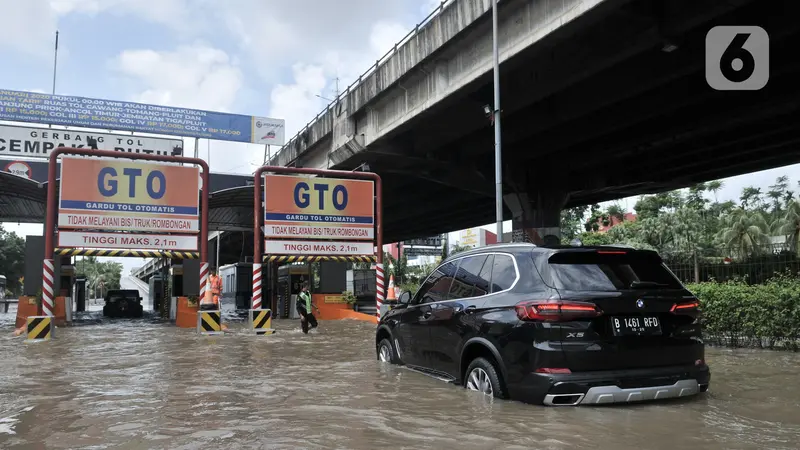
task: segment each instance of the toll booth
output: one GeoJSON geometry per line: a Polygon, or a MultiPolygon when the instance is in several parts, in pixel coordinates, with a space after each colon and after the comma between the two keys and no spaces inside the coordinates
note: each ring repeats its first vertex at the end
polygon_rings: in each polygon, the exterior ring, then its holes
{"type": "Polygon", "coordinates": [[[149,279],[149,293],[150,301],[153,306],[153,311],[160,311],[164,302],[165,280],[162,273],[156,273],[149,279]]]}
{"type": "Polygon", "coordinates": [[[71,323],[73,318],[74,287],[76,276],[76,269],[72,262],[72,256],[61,256],[54,259],[54,271],[57,276],[54,282],[55,297],[64,297],[64,317],[67,323],[71,323]]]}
{"type": "MultiPolygon", "coordinates": [[[[222,282],[221,308],[227,310],[248,310],[251,308],[252,296],[252,285],[253,267],[252,263],[238,262],[221,266],[218,272],[222,282]]],[[[266,280],[262,282],[262,295],[268,282],[266,280]]]]}
{"type": "Polygon", "coordinates": [[[311,281],[310,264],[303,263],[301,264],[289,264],[278,267],[277,292],[277,299],[278,309],[277,316],[281,318],[290,318],[294,319],[299,318],[295,305],[303,283],[311,281]]]}
{"type": "Polygon", "coordinates": [[[76,279],[73,288],[73,297],[75,301],[76,308],[76,312],[86,312],[86,294],[87,278],[84,276],[74,278],[76,279]]]}
{"type": "MultiPolygon", "coordinates": [[[[168,317],[171,321],[176,319],[178,298],[184,296],[184,268],[182,263],[172,263],[169,268],[169,293],[170,301],[168,317]]],[[[154,307],[154,311],[157,311],[154,307]]]]}
{"type": "Polygon", "coordinates": [[[172,292],[172,297],[180,297],[185,295],[183,291],[183,287],[184,269],[183,264],[171,264],[169,271],[171,280],[172,292]]]}

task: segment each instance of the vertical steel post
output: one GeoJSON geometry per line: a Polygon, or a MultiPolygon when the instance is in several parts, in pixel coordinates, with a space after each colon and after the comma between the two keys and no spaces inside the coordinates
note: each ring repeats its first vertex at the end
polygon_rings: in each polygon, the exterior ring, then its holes
{"type": "Polygon", "coordinates": [[[502,158],[501,135],[501,115],[500,98],[499,75],[498,27],[498,17],[497,4],[498,0],[492,0],[493,53],[493,62],[494,66],[493,75],[494,102],[493,121],[494,125],[495,167],[496,203],[496,220],[497,236],[498,242],[503,242],[503,200],[502,177],[502,158]]]}

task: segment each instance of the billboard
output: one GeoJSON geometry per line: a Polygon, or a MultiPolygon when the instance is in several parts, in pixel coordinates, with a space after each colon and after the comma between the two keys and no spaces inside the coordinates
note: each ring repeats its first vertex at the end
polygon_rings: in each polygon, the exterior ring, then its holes
{"type": "Polygon", "coordinates": [[[0,90],[0,120],[129,131],[250,143],[282,146],[285,142],[285,120],[277,119],[146,104],[8,90],[0,90]]]}
{"type": "Polygon", "coordinates": [[[264,182],[265,202],[264,232],[266,238],[301,239],[315,239],[363,240],[370,241],[374,240],[374,190],[373,181],[369,180],[335,179],[331,178],[266,174],[264,182]]]}
{"type": "Polygon", "coordinates": [[[62,147],[87,148],[91,149],[112,150],[121,152],[177,156],[183,156],[183,139],[169,139],[69,130],[57,130],[46,128],[37,128],[0,125],[0,157],[48,158],[52,150],[62,147]]]}
{"type": "Polygon", "coordinates": [[[200,171],[199,167],[98,158],[65,157],[61,160],[61,170],[58,227],[69,229],[195,233],[199,232],[199,205],[200,171]]]}
{"type": "Polygon", "coordinates": [[[198,235],[169,235],[122,233],[108,233],[85,231],[73,231],[59,230],[58,235],[58,247],[63,248],[119,249],[156,250],[198,251],[198,235]]]}
{"type": "Polygon", "coordinates": [[[475,248],[497,243],[496,235],[483,228],[468,228],[470,229],[461,230],[459,234],[459,239],[458,241],[461,246],[475,248]]]}

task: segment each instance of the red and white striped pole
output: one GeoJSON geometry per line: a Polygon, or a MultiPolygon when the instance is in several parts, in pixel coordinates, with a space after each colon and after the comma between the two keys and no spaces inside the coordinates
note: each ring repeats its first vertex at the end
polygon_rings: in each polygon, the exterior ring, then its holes
{"type": "Polygon", "coordinates": [[[53,288],[54,284],[54,261],[51,259],[43,259],[43,274],[42,297],[42,308],[44,316],[54,317],[54,292],[53,288]]]}
{"type": "Polygon", "coordinates": [[[200,267],[200,304],[204,301],[206,294],[209,272],[209,264],[206,262],[201,262],[200,267]]]}
{"type": "Polygon", "coordinates": [[[376,263],[376,309],[376,315],[378,320],[382,319],[381,318],[381,310],[385,296],[385,288],[384,267],[382,263],[376,263]]]}
{"type": "Polygon", "coordinates": [[[262,308],[262,264],[258,263],[254,263],[253,265],[252,292],[253,290],[252,305],[252,309],[257,310],[262,308]]]}

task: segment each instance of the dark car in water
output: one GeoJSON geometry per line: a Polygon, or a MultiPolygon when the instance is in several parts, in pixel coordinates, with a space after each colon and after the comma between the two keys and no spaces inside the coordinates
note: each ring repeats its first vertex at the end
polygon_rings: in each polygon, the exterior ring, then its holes
{"type": "Polygon", "coordinates": [[[121,290],[109,290],[104,298],[105,302],[103,309],[103,314],[105,317],[120,318],[141,318],[143,315],[143,307],[141,304],[142,298],[137,290],[121,290]]]}
{"type": "Polygon", "coordinates": [[[378,360],[404,366],[491,396],[553,406],[636,402],[689,396],[707,391],[711,375],[705,360],[697,300],[670,271],[656,252],[623,247],[563,246],[541,247],[523,243],[491,245],[459,253],[443,261],[424,281],[416,294],[402,293],[396,306],[381,318],[375,335],[378,360]]]}

